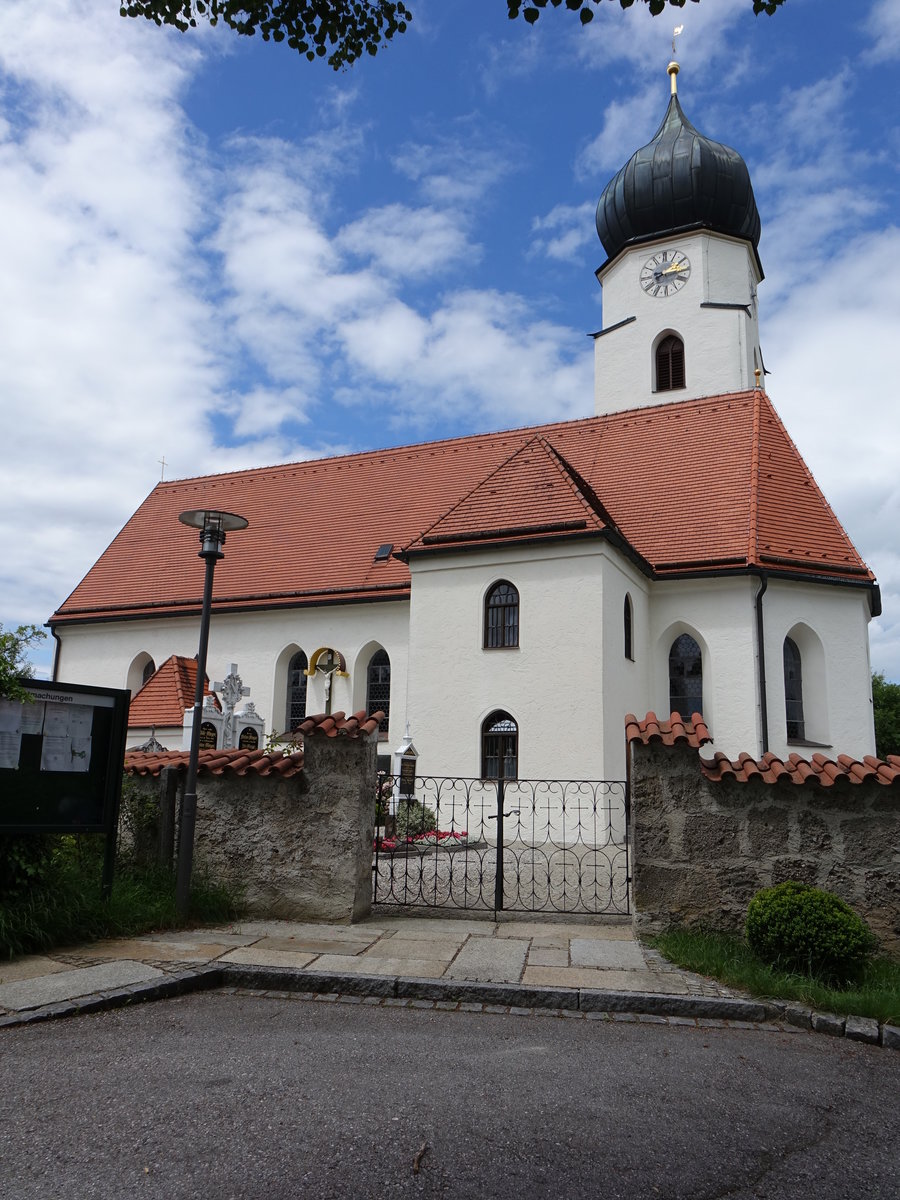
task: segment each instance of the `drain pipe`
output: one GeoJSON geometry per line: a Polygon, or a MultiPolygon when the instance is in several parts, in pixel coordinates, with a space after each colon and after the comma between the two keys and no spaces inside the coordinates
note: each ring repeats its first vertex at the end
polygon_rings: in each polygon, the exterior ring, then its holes
{"type": "Polygon", "coordinates": [[[760,586],[755,598],[755,607],[758,659],[758,675],[760,702],[761,740],[762,755],[767,753],[769,748],[767,703],[763,603],[763,597],[768,587],[768,573],[764,570],[759,570],[760,586]]]}

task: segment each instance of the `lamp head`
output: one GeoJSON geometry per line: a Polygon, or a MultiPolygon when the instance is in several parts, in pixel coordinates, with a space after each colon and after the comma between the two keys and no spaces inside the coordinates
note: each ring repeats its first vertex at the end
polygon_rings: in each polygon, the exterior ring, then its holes
{"type": "Polygon", "coordinates": [[[201,544],[200,557],[223,557],[222,546],[224,545],[226,533],[247,528],[249,522],[243,516],[218,510],[188,510],[179,514],[179,521],[185,525],[199,530],[199,537],[201,544]]]}

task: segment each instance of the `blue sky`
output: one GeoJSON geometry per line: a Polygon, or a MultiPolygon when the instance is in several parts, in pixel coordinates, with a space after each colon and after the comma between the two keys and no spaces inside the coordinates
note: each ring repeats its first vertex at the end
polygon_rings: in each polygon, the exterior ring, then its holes
{"type": "Polygon", "coordinates": [[[792,0],[774,17],[753,17],[750,0],[704,0],[656,18],[607,3],[586,30],[565,10],[546,10],[535,27],[507,20],[504,0],[410,0],[416,20],[384,53],[339,74],[277,46],[205,28],[187,36],[119,16],[116,0],[4,0],[0,10],[0,391],[9,447],[0,485],[0,622],[45,622],[157,481],[163,456],[170,478],[590,414],[593,400],[591,332],[601,326],[601,296],[593,273],[604,257],[592,221],[601,189],[631,152],[651,137],[666,107],[673,26],[681,22],[679,94],[689,119],[703,132],[736,147],[748,161],[762,219],[760,312],[768,391],[828,498],[882,585],[886,614],[871,626],[873,667],[900,681],[900,509],[896,353],[900,322],[900,232],[898,228],[900,5],[896,0],[792,0]]]}

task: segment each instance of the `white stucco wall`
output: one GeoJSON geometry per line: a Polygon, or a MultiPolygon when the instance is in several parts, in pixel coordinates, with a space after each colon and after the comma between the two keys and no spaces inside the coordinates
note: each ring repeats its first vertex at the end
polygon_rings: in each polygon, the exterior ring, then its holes
{"type": "Polygon", "coordinates": [[[595,410],[597,414],[743,390],[754,387],[754,351],[759,345],[758,319],[754,293],[760,277],[750,245],[742,241],[705,231],[637,246],[625,251],[602,273],[604,329],[610,331],[595,338],[595,410]],[[692,270],[686,285],[670,296],[649,296],[640,286],[640,268],[656,251],[671,246],[688,255],[692,270]],[[661,336],[674,332],[684,341],[686,387],[674,391],[654,392],[654,350],[661,336]],[[750,305],[750,317],[744,310],[703,308],[703,302],[750,305]],[[610,327],[633,316],[635,320],[615,330],[610,327]]]}
{"type": "Polygon", "coordinates": [[[870,613],[868,592],[863,589],[818,585],[771,579],[763,601],[766,641],[769,748],[781,758],[793,751],[807,758],[817,748],[787,743],[783,663],[784,637],[791,636],[801,652],[806,741],[823,743],[822,753],[829,757],[842,752],[858,758],[875,752],[868,631],[870,613]]]}
{"type": "MultiPolygon", "coordinates": [[[[296,649],[302,649],[309,659],[321,646],[330,646],[345,656],[349,678],[334,676],[331,709],[353,712],[366,706],[366,668],[374,650],[384,647],[391,659],[391,722],[388,744],[393,745],[404,732],[409,604],[406,600],[355,605],[341,605],[212,615],[207,672],[211,680],[222,679],[233,661],[265,723],[267,732],[285,730],[287,665],[296,649]]],[[[158,667],[173,653],[191,658],[197,653],[199,618],[178,618],[115,622],[62,628],[58,680],[116,687],[128,687],[129,667],[137,656],[149,653],[158,667]]],[[[324,680],[320,675],[308,680],[307,713],[324,712],[324,680]]]]}

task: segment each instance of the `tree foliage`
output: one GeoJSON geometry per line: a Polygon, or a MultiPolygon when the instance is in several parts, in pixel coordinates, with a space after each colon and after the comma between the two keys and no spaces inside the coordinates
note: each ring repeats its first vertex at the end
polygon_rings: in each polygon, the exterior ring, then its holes
{"type": "MultiPolygon", "coordinates": [[[[508,14],[511,19],[516,19],[521,14],[527,23],[532,24],[538,20],[541,11],[549,6],[559,8],[564,4],[567,10],[577,13],[582,24],[586,25],[593,20],[594,10],[604,5],[604,0],[507,0],[508,14]]],[[[661,15],[668,7],[683,8],[687,0],[617,0],[623,9],[628,9],[638,2],[648,5],[651,15],[661,15]]],[[[755,14],[766,13],[771,15],[787,0],[749,0],[755,14]]],[[[692,0],[694,4],[700,0],[692,0]]]]}
{"type": "Polygon", "coordinates": [[[214,26],[221,21],[236,33],[251,36],[259,32],[265,41],[284,42],[311,61],[323,57],[336,70],[351,64],[365,53],[372,55],[396,34],[405,32],[412,15],[401,0],[123,0],[119,8],[122,16],[144,17],[160,25],[170,25],[184,32],[204,19],[214,26]]]}
{"type": "MultiPolygon", "coordinates": [[[[405,32],[413,14],[402,0],[120,0],[120,15],[144,18],[185,31],[204,20],[215,26],[221,21],[237,34],[252,36],[258,32],[265,41],[283,42],[311,61],[323,57],[336,71],[350,65],[365,54],[374,55],[396,35],[405,32]]],[[[592,21],[595,9],[615,0],[506,0],[510,19],[522,18],[532,25],[548,5],[576,13],[584,26],[592,21]]],[[[647,4],[652,15],[659,15],[669,7],[683,8],[687,0],[617,0],[624,10],[637,3],[647,4]]],[[[773,13],[786,0],[748,0],[755,13],[773,13]]]]}
{"type": "Polygon", "coordinates": [[[26,699],[28,694],[18,683],[18,676],[30,677],[33,673],[33,669],[26,656],[28,649],[46,636],[43,630],[33,625],[21,625],[12,631],[4,631],[0,623],[0,697],[15,699],[26,699]]]}
{"type": "Polygon", "coordinates": [[[872,675],[872,689],[876,744],[876,754],[883,759],[888,755],[900,755],[900,684],[886,681],[883,673],[877,672],[872,675]]]}

